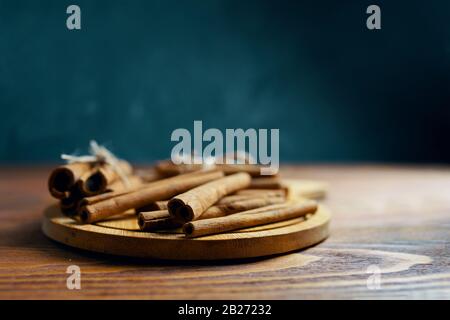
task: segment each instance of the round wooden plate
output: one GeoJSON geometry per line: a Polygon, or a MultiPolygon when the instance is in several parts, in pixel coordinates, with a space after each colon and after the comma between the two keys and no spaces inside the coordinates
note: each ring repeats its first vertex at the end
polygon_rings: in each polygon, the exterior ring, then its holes
{"type": "Polygon", "coordinates": [[[91,251],[116,255],[149,258],[181,260],[208,260],[246,258],[278,254],[296,250],[311,246],[325,239],[328,235],[328,230],[330,215],[327,209],[321,205],[316,213],[305,219],[301,218],[240,230],[233,232],[191,239],[178,232],[160,232],[156,233],[140,232],[137,224],[135,215],[128,215],[95,224],[81,224],[61,214],[59,208],[56,204],[46,209],[42,227],[45,234],[52,239],[70,246],[91,251]]]}

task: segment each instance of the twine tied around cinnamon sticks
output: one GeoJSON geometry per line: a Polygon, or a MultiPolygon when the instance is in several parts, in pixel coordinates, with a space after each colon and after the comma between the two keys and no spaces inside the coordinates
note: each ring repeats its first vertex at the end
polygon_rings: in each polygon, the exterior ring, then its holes
{"type": "Polygon", "coordinates": [[[65,160],[68,164],[77,163],[89,163],[92,165],[107,165],[111,166],[112,170],[117,174],[126,188],[130,188],[130,182],[126,174],[119,164],[119,159],[110,151],[105,147],[98,144],[95,140],[91,140],[89,150],[91,155],[78,156],[65,154],[61,154],[61,159],[65,160]]]}

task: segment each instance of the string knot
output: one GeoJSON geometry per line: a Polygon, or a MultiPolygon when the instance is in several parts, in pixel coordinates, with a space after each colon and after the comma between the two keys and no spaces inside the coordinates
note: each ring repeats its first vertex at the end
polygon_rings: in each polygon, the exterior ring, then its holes
{"type": "Polygon", "coordinates": [[[126,187],[130,187],[130,183],[127,176],[119,164],[120,160],[110,151],[105,147],[98,144],[94,139],[90,141],[89,155],[79,156],[65,154],[61,154],[61,158],[70,164],[71,163],[81,162],[82,163],[90,163],[93,165],[109,165],[119,177],[122,181],[126,187]]]}

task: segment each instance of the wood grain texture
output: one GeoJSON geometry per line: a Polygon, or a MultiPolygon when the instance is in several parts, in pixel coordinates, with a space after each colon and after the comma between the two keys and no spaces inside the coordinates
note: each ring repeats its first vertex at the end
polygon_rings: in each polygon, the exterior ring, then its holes
{"type": "Polygon", "coordinates": [[[184,263],[164,261],[123,259],[72,249],[47,239],[40,230],[42,210],[50,200],[46,188],[46,180],[50,168],[3,168],[0,173],[0,299],[91,299],[95,298],[176,299],[246,299],[385,298],[450,298],[450,171],[448,167],[339,166],[291,166],[282,168],[282,177],[327,181],[329,188],[328,197],[323,201],[333,212],[330,237],[316,247],[291,254],[265,258],[223,262],[184,263]],[[66,289],[67,267],[74,264],[81,268],[81,290],[66,289]],[[378,267],[381,273],[381,289],[371,291],[367,285],[369,265],[378,267]]]}

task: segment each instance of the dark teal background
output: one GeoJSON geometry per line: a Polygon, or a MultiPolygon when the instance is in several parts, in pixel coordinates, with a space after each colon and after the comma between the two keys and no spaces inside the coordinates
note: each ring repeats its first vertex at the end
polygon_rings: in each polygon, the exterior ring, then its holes
{"type": "Polygon", "coordinates": [[[194,120],[202,120],[205,128],[280,128],[281,161],[366,161],[449,162],[450,99],[450,1],[265,1],[261,0],[119,1],[48,1],[0,0],[0,160],[4,163],[56,162],[61,152],[84,152],[90,138],[104,143],[121,157],[142,162],[168,157],[173,144],[169,141],[172,130],[181,127],[192,129],[194,120]],[[366,7],[374,2],[382,8],[382,31],[369,31],[366,27],[366,7]],[[80,5],[82,13],[82,31],[69,31],[66,27],[66,7],[71,4],[80,5]]]}

